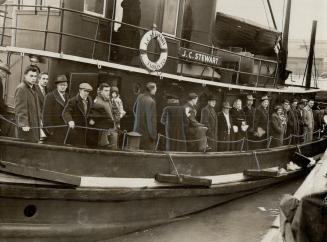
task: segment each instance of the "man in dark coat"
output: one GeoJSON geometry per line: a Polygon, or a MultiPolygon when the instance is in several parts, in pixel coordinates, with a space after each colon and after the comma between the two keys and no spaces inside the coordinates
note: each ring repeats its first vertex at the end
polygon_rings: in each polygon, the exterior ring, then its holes
{"type": "Polygon", "coordinates": [[[99,87],[98,88],[98,94],[94,101],[94,104],[92,108],[92,116],[94,119],[96,128],[102,129],[103,130],[99,131],[98,137],[98,141],[97,145],[101,147],[109,148],[110,146],[111,145],[113,146],[117,144],[110,144],[108,137],[110,134],[109,128],[113,130],[115,125],[114,122],[114,118],[112,110],[112,104],[110,100],[110,95],[111,89],[108,83],[101,83],[99,87]]]}
{"type": "MultiPolygon", "coordinates": [[[[253,140],[255,139],[254,132],[254,122],[255,108],[253,105],[255,98],[250,94],[246,96],[246,104],[243,108],[244,114],[245,112],[246,124],[249,125],[247,132],[247,139],[253,140]]],[[[246,148],[252,150],[253,148],[253,146],[251,142],[248,142],[247,145],[248,147],[246,148]]]]}
{"type": "Polygon", "coordinates": [[[16,134],[17,137],[32,142],[38,142],[40,139],[40,129],[36,127],[40,127],[41,115],[41,111],[39,105],[39,101],[35,90],[35,86],[37,78],[38,71],[36,67],[32,66],[28,66],[24,72],[24,79],[17,87],[15,93],[15,117],[17,125],[16,134]]]}
{"type": "Polygon", "coordinates": [[[146,91],[138,96],[133,108],[134,116],[135,116],[134,125],[133,131],[141,134],[140,149],[147,150],[154,150],[157,137],[157,118],[156,103],[153,97],[157,90],[156,84],[152,82],[148,82],[146,86],[146,91]]]}
{"type": "MultiPolygon", "coordinates": [[[[304,133],[304,122],[303,117],[305,104],[306,103],[302,100],[298,102],[298,105],[296,109],[296,112],[299,124],[299,136],[302,136],[304,133]]],[[[298,142],[302,142],[304,141],[304,137],[299,137],[298,140],[298,142]]]]}
{"type": "MultiPolygon", "coordinates": [[[[55,81],[56,86],[55,90],[47,94],[44,101],[43,112],[43,126],[59,126],[66,125],[62,117],[62,113],[68,99],[68,94],[67,96],[66,90],[68,86],[68,81],[65,75],[58,75],[55,81]]],[[[67,131],[67,127],[58,127],[54,128],[46,128],[47,138],[46,141],[52,143],[63,144],[67,131]]]]}
{"type": "Polygon", "coordinates": [[[167,138],[165,141],[166,147],[166,151],[187,151],[185,130],[188,124],[188,120],[183,106],[180,106],[180,103],[178,97],[171,95],[167,95],[167,106],[163,110],[161,118],[161,122],[165,127],[165,135],[167,138]],[[182,140],[180,141],[170,140],[172,139],[182,140]]]}
{"type": "Polygon", "coordinates": [[[217,138],[217,134],[218,122],[217,115],[215,109],[216,103],[216,99],[214,96],[210,95],[208,98],[208,105],[207,105],[202,109],[201,114],[201,124],[208,128],[207,133],[208,140],[208,144],[211,150],[209,151],[217,151],[217,141],[216,143],[217,138]]]}
{"type": "Polygon", "coordinates": [[[187,150],[191,152],[195,152],[199,151],[201,145],[202,146],[202,142],[206,142],[206,137],[205,133],[201,132],[204,125],[197,121],[196,117],[197,113],[196,106],[198,99],[198,95],[194,93],[189,93],[188,97],[188,101],[184,106],[186,115],[188,118],[188,122],[189,122],[188,126],[186,130],[186,137],[188,141],[187,146],[187,150]],[[196,140],[201,140],[199,141],[194,141],[196,140]]]}
{"type": "Polygon", "coordinates": [[[38,75],[38,82],[36,86],[35,84],[35,89],[38,96],[39,101],[39,105],[42,111],[43,109],[44,101],[45,97],[48,92],[47,86],[48,82],[48,73],[42,72],[38,75]]]}
{"type": "MultiPolygon", "coordinates": [[[[292,135],[299,135],[299,122],[298,117],[296,111],[298,100],[293,98],[292,103],[287,113],[287,119],[286,136],[284,137],[288,137],[292,135]]],[[[291,139],[293,144],[296,144],[297,138],[298,137],[292,137],[291,139]]]]}
{"type": "Polygon", "coordinates": [[[63,111],[63,118],[65,122],[69,125],[70,130],[65,143],[77,146],[87,146],[87,128],[89,125],[94,126],[94,121],[89,118],[90,111],[93,104],[92,100],[89,94],[93,89],[91,85],[87,83],[81,83],[79,86],[79,93],[75,96],[69,99],[63,111]],[[81,127],[75,127],[79,125],[81,127]],[[84,126],[86,128],[80,128],[84,126]]]}
{"type": "Polygon", "coordinates": [[[232,139],[233,134],[233,130],[232,125],[233,127],[232,119],[229,112],[232,107],[230,106],[229,102],[223,102],[223,106],[222,111],[218,113],[218,141],[222,141],[218,143],[218,151],[230,151],[232,147],[231,143],[229,143],[232,139]]]}
{"type": "MultiPolygon", "coordinates": [[[[8,66],[0,61],[0,115],[6,116],[5,115],[7,111],[7,107],[4,100],[4,91],[3,84],[5,83],[7,76],[7,75],[11,74],[11,73],[8,66]]],[[[6,135],[7,133],[8,127],[8,123],[7,123],[0,119],[0,135],[6,135]]]]}
{"type": "MultiPolygon", "coordinates": [[[[254,122],[255,130],[254,135],[256,136],[257,140],[263,140],[267,139],[268,136],[269,138],[269,108],[268,110],[269,104],[269,100],[268,96],[263,96],[261,99],[261,105],[256,109],[255,114],[254,122]]],[[[266,148],[267,144],[267,140],[266,142],[262,141],[264,142],[258,143],[258,148],[266,148]]]]}

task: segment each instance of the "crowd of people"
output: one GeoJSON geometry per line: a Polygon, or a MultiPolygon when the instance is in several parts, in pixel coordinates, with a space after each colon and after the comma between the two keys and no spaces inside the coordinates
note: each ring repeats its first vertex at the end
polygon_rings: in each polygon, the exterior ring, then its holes
{"type": "MultiPolygon", "coordinates": [[[[211,94],[207,98],[207,105],[198,112],[197,105],[199,97],[195,92],[188,93],[186,104],[180,103],[180,98],[172,94],[165,95],[167,102],[161,113],[158,113],[155,98],[157,87],[155,83],[149,82],[146,86],[146,90],[138,96],[133,107],[134,121],[133,131],[140,134],[140,150],[153,150],[158,149],[158,145],[163,142],[165,151],[228,151],[264,148],[312,141],[314,132],[324,127],[323,117],[327,112],[313,110],[314,100],[297,99],[285,100],[281,103],[272,107],[268,96],[261,96],[257,107],[253,106],[255,98],[251,95],[247,95],[244,106],[241,99],[236,99],[232,106],[228,101],[224,101],[220,112],[217,112],[217,98],[211,94]],[[157,126],[159,122],[164,126],[165,134],[158,134],[157,126]]],[[[49,76],[44,72],[39,73],[38,67],[28,66],[24,73],[24,80],[16,87],[15,95],[16,137],[32,142],[37,142],[41,141],[60,144],[68,144],[76,146],[87,146],[87,138],[94,129],[97,135],[96,146],[104,148],[112,148],[111,134],[120,130],[120,122],[126,113],[117,87],[113,87],[106,83],[101,83],[97,89],[97,95],[93,101],[89,93],[94,89],[88,82],[80,83],[78,87],[78,93],[69,99],[67,93],[68,81],[65,75],[58,75],[54,81],[56,88],[49,93],[47,88],[49,76]]]]}

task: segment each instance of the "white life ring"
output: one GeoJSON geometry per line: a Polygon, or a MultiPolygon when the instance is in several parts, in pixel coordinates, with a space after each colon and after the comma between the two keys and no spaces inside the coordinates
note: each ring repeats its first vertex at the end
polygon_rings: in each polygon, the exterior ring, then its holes
{"type": "Polygon", "coordinates": [[[159,31],[155,30],[150,30],[144,34],[140,42],[140,48],[139,46],[140,53],[140,57],[141,61],[146,68],[151,71],[157,71],[161,70],[164,66],[167,60],[168,54],[168,46],[165,38],[159,31]],[[147,52],[148,46],[149,44],[152,39],[156,39],[159,45],[160,49],[161,50],[159,59],[155,62],[151,61],[148,57],[147,52]]]}

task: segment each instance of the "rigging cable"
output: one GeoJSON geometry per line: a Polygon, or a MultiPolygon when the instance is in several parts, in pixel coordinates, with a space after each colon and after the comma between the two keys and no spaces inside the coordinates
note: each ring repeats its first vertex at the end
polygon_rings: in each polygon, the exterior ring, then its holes
{"type": "Polygon", "coordinates": [[[282,36],[283,38],[284,30],[284,25],[285,11],[286,6],[285,5],[285,0],[283,2],[283,9],[282,24],[282,36]]]}
{"type": "Polygon", "coordinates": [[[264,8],[266,18],[269,29],[270,27],[270,25],[267,12],[266,7],[264,3],[264,0],[261,0],[262,3],[264,8]]]}

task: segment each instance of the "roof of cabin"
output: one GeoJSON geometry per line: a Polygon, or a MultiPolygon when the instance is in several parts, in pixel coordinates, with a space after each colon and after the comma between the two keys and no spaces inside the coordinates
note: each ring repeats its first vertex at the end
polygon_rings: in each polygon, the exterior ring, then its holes
{"type": "Polygon", "coordinates": [[[218,12],[217,11],[216,18],[215,31],[214,44],[221,48],[232,49],[236,47],[240,47],[244,51],[250,52],[254,54],[261,55],[274,55],[274,48],[276,41],[281,34],[281,33],[274,29],[259,24],[253,21],[246,19],[218,12]]]}

